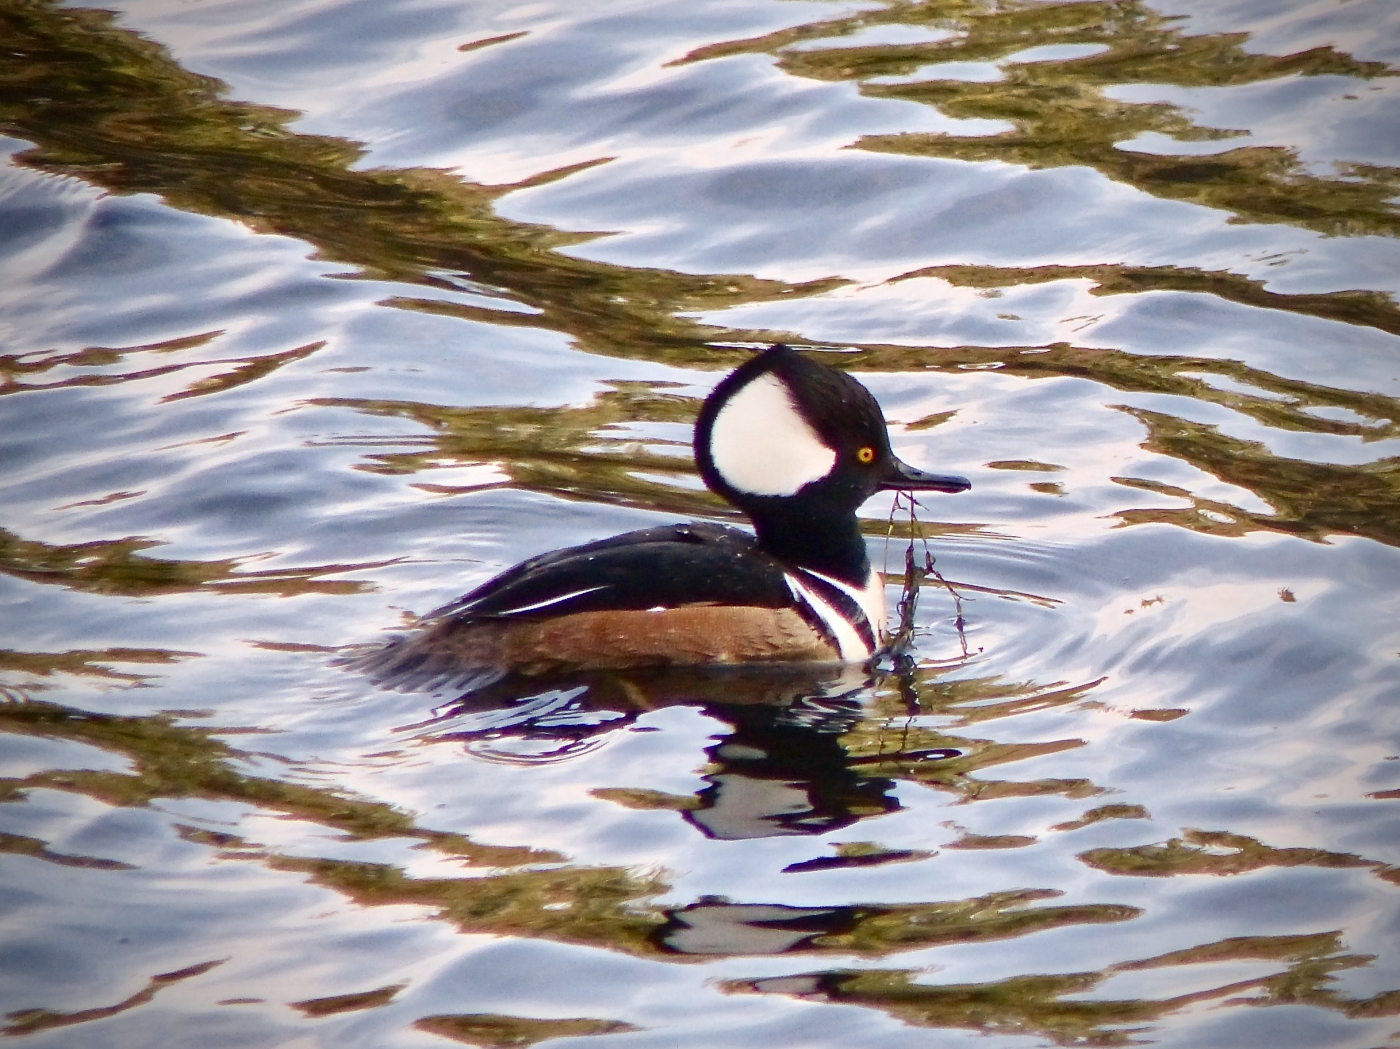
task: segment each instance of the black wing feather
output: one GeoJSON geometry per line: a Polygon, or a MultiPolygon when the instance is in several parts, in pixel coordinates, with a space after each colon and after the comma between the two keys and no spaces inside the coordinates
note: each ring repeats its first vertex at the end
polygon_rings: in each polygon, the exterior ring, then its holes
{"type": "Polygon", "coordinates": [[[751,534],[709,524],[687,524],[646,529],[528,559],[432,614],[430,618],[511,619],[554,616],[590,611],[634,610],[702,603],[782,608],[792,602],[782,563],[761,551],[751,534]]]}

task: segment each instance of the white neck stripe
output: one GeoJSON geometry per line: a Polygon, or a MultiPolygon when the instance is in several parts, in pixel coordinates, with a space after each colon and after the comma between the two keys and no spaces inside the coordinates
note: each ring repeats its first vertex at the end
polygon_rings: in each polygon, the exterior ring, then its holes
{"type": "Polygon", "coordinates": [[[839,611],[792,575],[788,573],[785,578],[794,596],[806,604],[822,621],[836,642],[839,656],[842,660],[850,662],[868,659],[873,653],[872,649],[839,611]]]}
{"type": "Polygon", "coordinates": [[[884,582],[880,575],[872,567],[864,588],[858,588],[849,583],[808,568],[802,568],[803,572],[823,581],[851,597],[864,611],[872,629],[872,634],[878,639],[883,639],[886,634],[886,607],[884,582]]]}

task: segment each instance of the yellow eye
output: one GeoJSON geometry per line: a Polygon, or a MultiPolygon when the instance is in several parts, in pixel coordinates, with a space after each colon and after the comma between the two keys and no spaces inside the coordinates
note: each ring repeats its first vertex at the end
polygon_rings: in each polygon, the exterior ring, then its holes
{"type": "Polygon", "coordinates": [[[856,454],[857,460],[863,464],[868,464],[874,461],[875,457],[875,450],[869,446],[864,446],[859,449],[856,454]]]}

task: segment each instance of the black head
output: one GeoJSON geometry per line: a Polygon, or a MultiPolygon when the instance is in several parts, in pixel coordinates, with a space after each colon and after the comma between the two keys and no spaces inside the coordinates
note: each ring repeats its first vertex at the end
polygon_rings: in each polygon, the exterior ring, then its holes
{"type": "Polygon", "coordinates": [[[961,492],[971,487],[963,477],[928,474],[898,460],[891,450],[886,421],[873,395],[853,377],[778,345],[754,357],[721,381],[702,406],[695,432],[695,453],[702,477],[710,488],[744,510],[775,500],[817,499],[832,511],[852,512],[880,489],[961,492]]]}
{"type": "Polygon", "coordinates": [[[752,358],[721,381],[706,400],[697,419],[694,446],[700,473],[708,487],[751,516],[763,546],[785,559],[863,583],[867,559],[855,518],[857,508],[880,489],[957,492],[971,488],[966,478],[925,473],[898,460],[891,450],[886,422],[874,396],[851,376],[778,345],[752,358]]]}

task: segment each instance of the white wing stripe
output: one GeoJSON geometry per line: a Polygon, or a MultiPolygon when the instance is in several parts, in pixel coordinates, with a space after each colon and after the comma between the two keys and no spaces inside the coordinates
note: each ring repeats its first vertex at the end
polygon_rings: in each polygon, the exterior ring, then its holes
{"type": "Polygon", "coordinates": [[[550,598],[528,605],[510,608],[489,613],[493,616],[512,615],[525,613],[545,608],[587,594],[600,590],[605,589],[604,584],[576,591],[550,598]]]}

